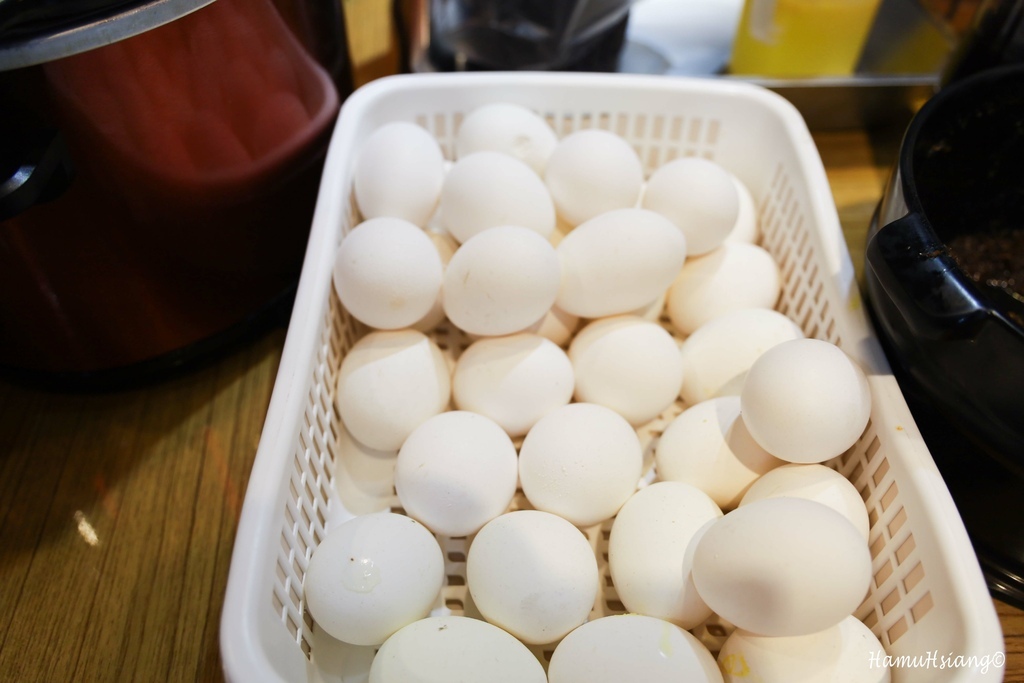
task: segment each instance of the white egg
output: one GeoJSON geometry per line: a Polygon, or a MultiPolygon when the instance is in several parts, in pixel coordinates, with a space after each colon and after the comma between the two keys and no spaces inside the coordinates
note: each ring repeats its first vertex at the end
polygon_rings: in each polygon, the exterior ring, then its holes
{"type": "Polygon", "coordinates": [[[560,347],[564,347],[571,339],[578,328],[580,320],[578,316],[566,312],[554,304],[545,315],[536,323],[527,328],[526,331],[534,333],[550,340],[560,347]]]}
{"type": "Polygon", "coordinates": [[[397,451],[407,436],[424,420],[445,410],[450,398],[450,371],[446,360],[435,343],[417,330],[374,331],[357,341],[342,360],[337,380],[336,405],[342,420],[353,437],[370,448],[385,451],[397,451]]]}
{"type": "Polygon", "coordinates": [[[443,153],[434,137],[420,126],[406,122],[392,122],[384,125],[373,131],[358,151],[353,172],[353,187],[357,206],[364,219],[386,216],[401,218],[421,227],[426,225],[437,206],[445,176],[443,153]]]}
{"type": "Polygon", "coordinates": [[[578,401],[597,404],[613,409],[634,426],[639,426],[655,418],[672,405],[679,394],[683,379],[683,366],[677,343],[665,329],[656,323],[633,316],[616,316],[591,322],[581,330],[570,344],[568,353],[575,375],[575,396],[578,401]]]}
{"type": "Polygon", "coordinates": [[[669,220],[645,209],[627,208],[604,213],[580,225],[563,239],[557,248],[562,270],[562,280],[556,304],[565,311],[586,318],[595,318],[627,313],[648,305],[664,293],[678,276],[686,259],[686,245],[684,236],[669,220]]]}
{"type": "Polygon", "coordinates": [[[476,532],[486,523],[506,511],[515,493],[517,485],[517,453],[511,439],[499,425],[485,416],[465,411],[449,411],[427,419],[412,431],[399,450],[395,472],[395,489],[404,511],[436,534],[453,537],[467,536],[476,532]]]}
{"type": "Polygon", "coordinates": [[[612,517],[636,489],[642,470],[642,448],[637,434],[627,421],[611,409],[598,405],[583,403],[571,403],[548,414],[537,422],[527,435],[520,449],[519,472],[523,493],[535,508],[558,514],[579,527],[591,526],[612,517]]]}
{"type": "MultiPolygon", "coordinates": [[[[443,268],[446,268],[459,245],[447,232],[430,229],[425,232],[436,248],[440,257],[443,268]]],[[[443,290],[439,287],[437,296],[431,308],[424,317],[414,323],[411,327],[427,334],[444,321],[445,317],[443,305],[443,290]]]]}
{"type": "Polygon", "coordinates": [[[804,463],[822,462],[841,454],[854,444],[864,431],[871,413],[871,395],[865,374],[858,364],[837,346],[819,339],[799,339],[781,343],[768,350],[754,362],[747,374],[741,395],[743,417],[754,439],[775,456],[791,462],[804,463]]]}
{"type": "Polygon", "coordinates": [[[528,644],[543,644],[557,641],[588,619],[598,592],[598,570],[596,558],[586,535],[560,516],[537,510],[519,510],[502,515],[485,525],[473,539],[467,557],[467,583],[473,602],[485,618],[528,644]]]}
{"type": "Polygon", "coordinates": [[[443,225],[458,242],[463,243],[484,230],[498,226],[515,225],[525,227],[546,238],[553,232],[555,225],[555,210],[550,196],[543,182],[531,168],[516,158],[498,152],[482,151],[461,158],[453,165],[445,179],[440,198],[440,217],[443,225]]]}
{"type": "Polygon", "coordinates": [[[751,485],[742,498],[740,506],[760,499],[778,497],[798,497],[816,501],[832,508],[850,520],[867,541],[869,534],[869,519],[866,507],[860,494],[854,485],[837,471],[820,464],[786,464],[765,474],[751,485]]]}
{"type": "Polygon", "coordinates": [[[489,229],[476,235],[461,245],[451,259],[443,278],[443,304],[447,317],[454,325],[468,333],[490,336],[503,335],[521,331],[538,322],[553,305],[558,294],[560,279],[560,266],[558,256],[551,244],[531,230],[517,226],[502,226],[489,229]]]}
{"type": "Polygon", "coordinates": [[[549,683],[622,683],[628,681],[642,681],[646,683],[722,683],[722,676],[711,653],[690,633],[668,622],[647,616],[628,614],[603,617],[580,626],[561,641],[552,654],[548,670],[549,683]]]}
{"type": "Polygon", "coordinates": [[[641,206],[665,216],[685,234],[689,255],[699,255],[707,253],[721,245],[735,226],[739,212],[739,193],[730,173],[717,163],[700,157],[681,157],[673,160],[657,168],[648,179],[641,206]]]}
{"type": "Polygon", "coordinates": [[[756,244],[760,242],[761,234],[756,205],[748,187],[736,177],[732,176],[739,198],[739,210],[735,225],[726,238],[726,242],[738,242],[756,244]]]}
{"type": "Polygon", "coordinates": [[[624,139],[609,131],[598,129],[587,129],[572,133],[559,141],[549,158],[544,178],[559,216],[571,225],[578,225],[602,213],[636,205],[643,185],[643,168],[637,153],[624,139]]]}
{"type": "Polygon", "coordinates": [[[458,359],[452,381],[454,401],[457,407],[484,415],[493,420],[511,436],[516,437],[526,434],[533,425],[546,414],[570,402],[574,388],[574,377],[572,365],[565,351],[546,338],[531,333],[521,333],[503,337],[482,339],[471,344],[458,359]]]}
{"type": "Polygon", "coordinates": [[[835,625],[855,610],[865,597],[871,580],[871,558],[867,544],[858,529],[846,518],[826,505],[802,498],[768,498],[738,507],[715,522],[702,535],[694,551],[692,576],[699,594],[713,611],[742,629],[765,636],[790,636],[810,634],[835,625]]]}
{"type": "Polygon", "coordinates": [[[441,290],[443,266],[439,253],[431,240],[422,229],[404,219],[382,217],[364,221],[344,238],[337,251],[333,273],[333,285],[343,305],[356,319],[371,327],[382,329],[398,329],[410,326],[428,313],[436,301],[441,290]]]}
{"type": "Polygon", "coordinates": [[[735,508],[748,488],[764,474],[786,463],[771,455],[752,439],[740,415],[740,400],[738,396],[726,396],[707,400],[687,408],[670,423],[658,440],[655,452],[655,462],[659,478],[668,481],[686,482],[704,491],[725,511],[735,508]]]}
{"type": "Polygon", "coordinates": [[[768,349],[784,341],[803,338],[804,334],[798,325],[782,313],[768,308],[749,308],[729,312],[708,321],[692,332],[681,344],[680,351],[683,361],[683,383],[680,395],[690,406],[718,395],[739,394],[747,372],[755,360],[768,349]]]}
{"type": "Polygon", "coordinates": [[[521,105],[503,102],[481,105],[469,112],[460,125],[455,138],[455,148],[457,159],[479,151],[495,151],[511,155],[527,164],[539,175],[543,175],[548,159],[558,142],[557,136],[547,121],[531,110],[521,105]]]}
{"type": "Polygon", "coordinates": [[[425,527],[409,517],[389,512],[379,512],[355,517],[332,529],[312,553],[304,580],[304,593],[309,610],[319,626],[336,639],[356,645],[378,645],[402,627],[427,615],[437,599],[444,581],[444,560],[442,551],[435,538],[425,527]]]}
{"type": "Polygon", "coordinates": [[[632,315],[654,322],[660,321],[664,309],[667,298],[667,290],[655,299],[646,305],[640,307],[627,314],[632,315]]]}
{"type": "Polygon", "coordinates": [[[505,631],[483,620],[462,616],[447,615],[428,617],[405,626],[385,641],[370,666],[368,683],[451,683],[457,681],[486,680],[490,683],[547,683],[546,675],[540,662],[524,644],[505,631]]]}
{"type": "Polygon", "coordinates": [[[670,288],[666,308],[673,326],[684,335],[691,334],[708,321],[732,311],[747,308],[774,308],[781,290],[780,272],[774,258],[762,247],[750,244],[727,242],[711,252],[688,260],[670,288]]]}
{"type": "Polygon", "coordinates": [[[819,632],[801,636],[779,637],[761,636],[741,630],[734,631],[722,646],[718,656],[718,663],[726,683],[745,683],[749,681],[799,681],[803,683],[890,683],[891,671],[885,659],[886,654],[880,641],[863,623],[851,614],[836,625],[819,632]]]}
{"type": "Polygon", "coordinates": [[[335,450],[336,454],[334,485],[346,510],[355,514],[384,511],[390,507],[394,493],[394,474],[397,454],[395,450],[383,451],[369,448],[352,437],[343,422],[339,427],[335,450]]]}
{"type": "Polygon", "coordinates": [[[709,523],[721,517],[723,513],[710,497],[698,488],[684,482],[654,482],[636,492],[620,509],[613,523],[609,540],[609,568],[619,599],[630,612],[664,619],[686,629],[694,628],[711,616],[711,610],[696,591],[691,575],[693,549],[701,533],[709,523]]]}

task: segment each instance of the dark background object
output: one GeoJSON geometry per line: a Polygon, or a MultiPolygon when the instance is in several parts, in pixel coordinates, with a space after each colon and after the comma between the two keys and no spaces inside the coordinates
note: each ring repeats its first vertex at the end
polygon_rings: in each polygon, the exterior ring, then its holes
{"type": "Polygon", "coordinates": [[[36,36],[47,35],[55,31],[75,26],[80,23],[114,15],[120,11],[142,4],[139,0],[0,0],[0,37],[4,41],[22,40],[36,36]]]}
{"type": "MultiPolygon", "coordinates": [[[[1019,495],[1024,479],[1024,302],[1001,283],[976,282],[962,268],[950,245],[963,237],[986,240],[1024,229],[1024,66],[1011,66],[985,70],[946,87],[922,107],[907,130],[896,168],[869,232],[865,263],[865,289],[877,331],[925,438],[961,512],[993,591],[1011,603],[1024,606],[1024,496],[1019,495]]],[[[1023,254],[1002,254],[999,258],[1022,259],[1023,254]]]]}
{"type": "Polygon", "coordinates": [[[422,0],[417,11],[427,16],[429,26],[425,57],[431,69],[439,71],[504,70],[615,71],[625,38],[630,1],[624,0],[422,0]]]}
{"type": "Polygon", "coordinates": [[[950,58],[943,75],[942,82],[948,84],[973,74],[996,67],[1024,62],[1024,3],[1019,0],[984,0],[976,13],[969,31],[959,43],[950,58]]]}
{"type": "Polygon", "coordinates": [[[68,29],[70,18],[57,3],[27,1],[23,30],[4,32],[0,41],[0,120],[5,138],[35,143],[3,146],[0,233],[0,372],[11,378],[61,388],[92,389],[149,381],[201,361],[286,320],[300,272],[326,148],[340,101],[353,89],[342,6],[333,0],[159,0],[149,3],[96,3],[89,19],[68,29]],[[96,18],[101,6],[125,11],[96,18]]]}

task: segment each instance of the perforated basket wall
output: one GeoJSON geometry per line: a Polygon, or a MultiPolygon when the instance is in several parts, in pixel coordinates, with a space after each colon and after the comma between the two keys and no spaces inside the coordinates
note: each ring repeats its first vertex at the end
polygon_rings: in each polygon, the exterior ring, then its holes
{"type": "MultiPolygon", "coordinates": [[[[393,492],[346,470],[347,439],[333,401],[335,379],[342,357],[364,330],[347,317],[331,287],[330,272],[337,243],[359,220],[350,191],[353,152],[371,130],[391,120],[414,121],[433,133],[451,159],[453,137],[464,114],[484,102],[511,101],[531,108],[546,118],[560,136],[588,126],[612,130],[633,144],[649,171],[677,156],[700,155],[722,163],[750,188],[756,202],[763,243],[780,265],[784,289],[777,308],[797,322],[807,335],[834,342],[856,358],[868,372],[873,398],[872,418],[860,441],[831,464],[860,490],[869,511],[874,576],[869,592],[856,614],[876,633],[890,655],[952,654],[978,658],[975,667],[903,667],[892,670],[896,683],[1001,680],[1001,671],[979,659],[1003,648],[998,622],[965,532],[866,321],[820,157],[799,115],[783,99],[753,86],[730,82],[607,75],[537,74],[446,74],[391,77],[362,88],[344,106],[330,149],[297,302],[237,538],[222,626],[225,672],[234,681],[363,680],[374,650],[338,645],[320,632],[304,607],[302,583],[308,560],[329,527],[368,509],[400,509],[393,492]]],[[[436,609],[475,615],[464,579],[468,538],[442,539],[448,580],[436,609]]],[[[587,530],[601,568],[602,588],[593,615],[623,613],[606,566],[609,523],[587,530]]],[[[661,431],[684,407],[680,402],[639,431],[649,459],[661,431]]],[[[457,331],[443,326],[434,336],[452,359],[468,344],[457,331]]],[[[724,632],[712,622],[697,634],[713,647],[724,632]]]]}

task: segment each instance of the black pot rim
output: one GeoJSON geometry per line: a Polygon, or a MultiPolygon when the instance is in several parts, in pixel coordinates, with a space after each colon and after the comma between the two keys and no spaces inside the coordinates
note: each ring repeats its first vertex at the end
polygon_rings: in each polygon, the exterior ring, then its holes
{"type": "Polygon", "coordinates": [[[903,188],[905,201],[910,212],[922,212],[922,207],[916,185],[913,181],[914,175],[913,155],[917,140],[923,130],[944,106],[967,93],[1008,79],[1021,78],[1021,86],[1024,87],[1024,64],[1003,66],[980,72],[962,80],[947,85],[926,101],[920,108],[909,124],[903,138],[899,153],[898,162],[903,188]]]}
{"type": "MultiPolygon", "coordinates": [[[[914,158],[918,140],[923,130],[942,114],[944,108],[978,90],[985,91],[1001,83],[1003,88],[1012,87],[1005,81],[1016,82],[1018,87],[1024,89],[1024,64],[1012,64],[988,69],[947,85],[922,105],[908,126],[901,143],[897,163],[900,187],[908,214],[915,215],[921,228],[926,231],[933,242],[944,246],[944,241],[934,229],[925,212],[915,180],[914,158]]],[[[932,258],[943,265],[949,278],[953,279],[983,307],[1001,319],[1004,324],[1024,342],[1024,325],[1010,316],[1004,314],[1004,304],[1019,314],[1024,313],[1024,304],[1020,304],[1008,294],[1005,301],[993,302],[991,293],[986,292],[961,270],[946,248],[935,252],[932,258]]]]}

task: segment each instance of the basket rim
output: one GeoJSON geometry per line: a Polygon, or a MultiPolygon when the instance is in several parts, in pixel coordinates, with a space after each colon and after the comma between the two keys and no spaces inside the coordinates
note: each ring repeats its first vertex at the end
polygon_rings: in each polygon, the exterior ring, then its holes
{"type": "MultiPolygon", "coordinates": [[[[538,72],[467,72],[459,73],[401,74],[380,78],[358,88],[342,104],[328,153],[293,313],[244,502],[232,555],[220,632],[223,665],[228,681],[269,680],[267,653],[261,648],[259,605],[249,598],[269,584],[266,568],[259,566],[277,537],[268,534],[280,520],[283,477],[291,448],[307,399],[305,387],[313,371],[315,351],[330,288],[337,219],[343,200],[335,182],[347,176],[351,153],[358,143],[356,130],[367,112],[381,99],[403,91],[426,91],[449,87],[470,88],[499,86],[603,89],[611,97],[653,92],[702,94],[713,93],[753,100],[777,115],[792,137],[798,163],[815,190],[829,187],[818,150],[802,116],[788,100],[765,87],[745,81],[696,77],[671,77],[624,74],[538,72]]],[[[937,532],[944,559],[958,559],[948,570],[955,586],[956,604],[976,606],[963,625],[973,652],[989,653],[1005,645],[995,609],[977,605],[979,600],[989,600],[980,569],[955,556],[967,534],[949,519],[951,499],[938,501],[937,532]]],[[[831,193],[823,198],[812,192],[809,211],[824,233],[826,257],[838,269],[824,277],[835,279],[847,273],[849,257],[831,193]]],[[[891,375],[887,364],[871,369],[887,382],[891,375]]],[[[930,473],[923,473],[925,482],[938,489],[930,473]]],[[[868,320],[869,341],[876,342],[868,320]]]]}

